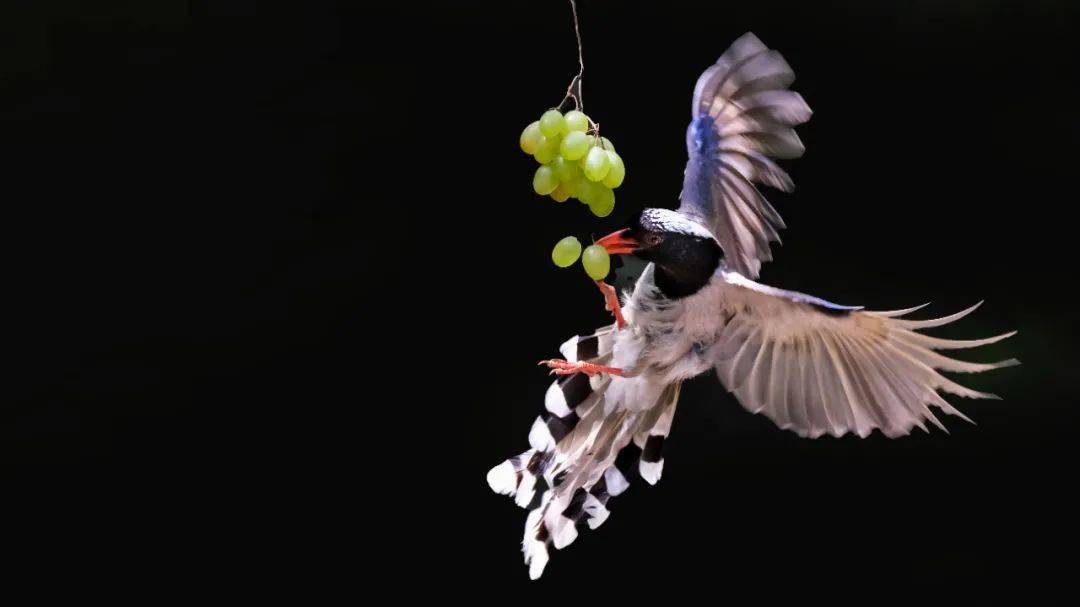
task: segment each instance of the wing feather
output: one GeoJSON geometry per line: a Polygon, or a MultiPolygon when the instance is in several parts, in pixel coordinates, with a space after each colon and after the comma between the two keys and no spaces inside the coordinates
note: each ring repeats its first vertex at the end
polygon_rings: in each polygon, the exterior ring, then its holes
{"type": "Polygon", "coordinates": [[[764,397],[766,403],[775,403],[776,417],[775,421],[779,427],[787,427],[790,423],[786,406],[786,392],[789,381],[787,374],[786,365],[788,357],[782,353],[786,344],[778,343],[773,345],[769,378],[780,378],[780,380],[767,382],[767,393],[764,397]]]}
{"type": "Polygon", "coordinates": [[[943,355],[937,351],[991,345],[1016,333],[1011,332],[983,339],[959,340],[936,338],[916,332],[920,329],[940,326],[959,319],[973,311],[977,305],[951,315],[929,320],[899,319],[915,309],[880,313],[836,305],[812,296],[761,285],[729,270],[719,271],[719,301],[728,320],[707,352],[722,382],[749,411],[766,415],[781,427],[812,438],[827,433],[838,437],[850,432],[864,438],[877,429],[890,438],[906,434],[915,426],[927,431],[926,421],[944,429],[933,409],[971,421],[937,392],[969,398],[998,398],[992,394],[972,390],[945,377],[940,372],[976,373],[1018,364],[1015,358],[993,363],[966,362],[943,355]]]}
{"type": "Polygon", "coordinates": [[[758,183],[789,192],[795,186],[788,175],[772,158],[787,159],[800,157],[806,148],[792,127],[808,121],[812,111],[799,94],[787,89],[794,80],[794,73],[779,52],[769,49],[750,32],[734,42],[718,61],[701,75],[695,87],[692,109],[692,121],[687,132],[688,161],[686,167],[679,211],[698,220],[710,229],[723,249],[730,268],[752,278],[757,276],[762,262],[771,260],[770,243],[780,241],[777,231],[785,226],[780,216],[753,184],[758,183]]]}
{"type": "Polygon", "coordinates": [[[760,347],[762,328],[754,328],[748,335],[739,351],[731,362],[728,373],[728,379],[729,389],[733,391],[738,390],[751,372],[760,347]]]}
{"type": "Polygon", "coordinates": [[[793,388],[788,397],[787,406],[791,423],[790,428],[805,428],[808,422],[806,411],[811,392],[817,390],[816,383],[812,386],[808,383],[806,368],[809,363],[809,352],[805,349],[806,343],[795,339],[792,343],[792,353],[788,367],[792,376],[790,384],[793,388]]]}

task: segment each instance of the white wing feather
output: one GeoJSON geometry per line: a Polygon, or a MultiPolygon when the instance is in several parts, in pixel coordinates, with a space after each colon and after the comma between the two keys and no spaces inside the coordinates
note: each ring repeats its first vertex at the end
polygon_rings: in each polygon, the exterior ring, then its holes
{"type": "Polygon", "coordinates": [[[721,297],[726,323],[708,354],[722,382],[750,412],[763,413],[783,429],[790,429],[802,436],[841,435],[852,432],[864,438],[876,428],[891,437],[907,434],[915,425],[926,431],[926,419],[944,429],[930,407],[970,420],[941,397],[939,391],[970,398],[998,398],[993,395],[968,389],[942,376],[939,371],[973,373],[1018,364],[1014,359],[989,364],[960,361],[941,355],[934,350],[968,348],[991,344],[1011,336],[1014,332],[978,340],[950,340],[923,335],[916,330],[940,326],[958,320],[977,308],[979,304],[950,316],[929,320],[908,320],[900,317],[918,308],[881,313],[840,306],[810,296],[761,285],[734,272],[724,271],[721,297]]]}

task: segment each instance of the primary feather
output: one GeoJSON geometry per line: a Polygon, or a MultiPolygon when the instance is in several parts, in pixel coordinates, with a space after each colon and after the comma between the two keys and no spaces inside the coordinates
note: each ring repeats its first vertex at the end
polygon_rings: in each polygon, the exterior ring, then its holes
{"type": "Polygon", "coordinates": [[[923,321],[901,319],[908,311],[884,313],[841,307],[803,294],[767,287],[731,271],[721,271],[706,297],[712,297],[723,314],[720,331],[707,354],[722,382],[750,412],[765,414],[780,427],[812,438],[827,433],[837,437],[852,431],[863,438],[877,428],[889,438],[907,434],[915,425],[926,431],[925,420],[945,429],[930,407],[969,420],[940,396],[938,390],[969,398],[997,398],[996,396],[968,389],[942,376],[939,371],[973,373],[1017,364],[1015,358],[991,364],[965,362],[939,355],[935,350],[965,348],[989,344],[1011,336],[1014,332],[979,340],[949,340],[927,336],[915,331],[954,322],[974,310],[977,305],[948,317],[923,321]]]}
{"type": "Polygon", "coordinates": [[[794,186],[788,174],[775,163],[773,158],[797,158],[805,148],[792,127],[810,119],[811,111],[800,95],[787,89],[794,79],[793,72],[780,54],[769,49],[750,32],[736,41],[698,80],[694,93],[691,123],[687,131],[688,160],[685,172],[679,212],[697,219],[711,231],[725,252],[728,267],[750,278],[757,277],[762,262],[772,259],[770,242],[780,242],[777,229],[785,226],[780,216],[755,186],[759,183],[790,192],[794,186]]]}

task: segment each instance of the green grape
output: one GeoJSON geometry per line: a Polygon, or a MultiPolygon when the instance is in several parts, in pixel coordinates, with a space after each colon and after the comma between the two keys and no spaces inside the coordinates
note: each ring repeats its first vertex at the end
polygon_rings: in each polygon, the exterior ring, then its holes
{"type": "Polygon", "coordinates": [[[542,136],[540,129],[540,125],[539,121],[534,121],[525,128],[520,136],[519,143],[522,150],[526,153],[530,155],[534,153],[539,140],[542,136]]]}
{"type": "Polygon", "coordinates": [[[606,151],[599,147],[593,147],[589,152],[585,159],[585,163],[583,167],[585,175],[590,181],[600,181],[605,177],[609,170],[610,166],[610,162],[606,151]]]}
{"type": "Polygon", "coordinates": [[[588,205],[595,196],[596,184],[590,181],[586,178],[582,177],[576,184],[575,197],[583,204],[588,205]]]}
{"type": "Polygon", "coordinates": [[[553,190],[550,194],[551,198],[555,201],[561,203],[566,201],[570,197],[570,193],[563,183],[561,184],[553,190]]]}
{"type": "Polygon", "coordinates": [[[582,248],[581,243],[573,236],[567,236],[556,243],[552,251],[552,260],[558,267],[565,268],[575,263],[581,254],[582,248]]]}
{"type": "Polygon", "coordinates": [[[613,192],[610,188],[594,184],[595,192],[591,197],[588,203],[589,208],[596,217],[606,217],[611,213],[615,205],[615,197],[613,192]]]}
{"type": "Polygon", "coordinates": [[[541,164],[547,164],[553,161],[558,153],[560,141],[558,137],[548,137],[541,135],[540,139],[534,151],[534,158],[541,164]]]}
{"type": "Polygon", "coordinates": [[[590,120],[584,113],[578,110],[573,110],[565,114],[565,118],[569,131],[574,131],[587,132],[590,120]]]}
{"type": "Polygon", "coordinates": [[[570,131],[563,139],[560,146],[560,153],[568,160],[578,160],[584,157],[589,150],[589,138],[585,133],[578,131],[570,131]]]}
{"type": "Polygon", "coordinates": [[[603,280],[608,274],[610,270],[610,258],[606,250],[600,245],[593,244],[585,249],[581,257],[584,268],[587,274],[594,280],[603,280]]]}
{"type": "Polygon", "coordinates": [[[550,164],[560,182],[565,184],[581,177],[581,170],[577,163],[568,161],[566,158],[560,155],[555,157],[550,164]]]}
{"type": "Polygon", "coordinates": [[[557,179],[554,174],[553,170],[548,166],[539,166],[534,175],[533,182],[533,187],[535,192],[542,196],[550,194],[559,184],[557,179]]]}
{"type": "Polygon", "coordinates": [[[604,149],[608,151],[614,152],[615,148],[609,139],[605,137],[600,138],[601,141],[600,146],[604,149]]]}
{"type": "Polygon", "coordinates": [[[568,132],[567,122],[561,113],[557,110],[552,109],[545,112],[540,119],[540,129],[544,136],[550,138],[560,136],[568,132]]]}
{"type": "Polygon", "coordinates": [[[581,200],[583,191],[586,187],[585,183],[590,183],[580,173],[573,178],[567,181],[563,181],[561,185],[569,194],[571,196],[580,200],[581,200]]]}
{"type": "Polygon", "coordinates": [[[625,179],[625,166],[620,156],[613,151],[606,151],[609,157],[610,165],[609,171],[602,181],[603,185],[613,189],[619,187],[625,179]]]}

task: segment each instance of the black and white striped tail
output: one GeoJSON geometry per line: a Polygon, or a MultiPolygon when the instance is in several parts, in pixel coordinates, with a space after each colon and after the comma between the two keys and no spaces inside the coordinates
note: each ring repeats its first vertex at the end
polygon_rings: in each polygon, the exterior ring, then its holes
{"type": "MultiPolygon", "coordinates": [[[[518,505],[529,510],[522,546],[531,579],[539,578],[548,560],[551,546],[560,549],[572,543],[583,525],[595,530],[608,518],[608,499],[625,491],[635,468],[648,483],[659,481],[663,465],[661,447],[669,430],[678,396],[678,385],[668,386],[655,406],[633,411],[604,400],[604,394],[612,379],[604,375],[589,378],[582,373],[556,379],[545,396],[546,413],[537,419],[529,433],[530,449],[521,455],[509,459],[488,472],[487,481],[494,491],[512,496],[518,505]]],[[[593,335],[571,338],[559,349],[567,360],[603,363],[610,361],[614,340],[614,326],[602,329],[593,335]]]]}
{"type": "MultiPolygon", "coordinates": [[[[486,479],[494,491],[512,496],[518,505],[525,508],[548,487],[552,478],[545,479],[556,457],[555,446],[576,428],[583,415],[587,414],[602,398],[611,377],[606,376],[589,377],[581,373],[561,377],[551,384],[545,396],[545,413],[535,420],[529,434],[530,450],[509,459],[489,471],[486,479]]],[[[587,336],[575,336],[561,346],[560,351],[569,362],[586,361],[595,362],[610,359],[614,336],[614,324],[587,336]]]]}
{"type": "Polygon", "coordinates": [[[667,387],[654,411],[657,415],[655,420],[642,425],[642,429],[634,436],[634,445],[642,451],[638,465],[639,473],[644,480],[654,486],[661,478],[664,462],[662,449],[665,441],[669,433],[679,396],[681,384],[677,383],[667,387]]]}

